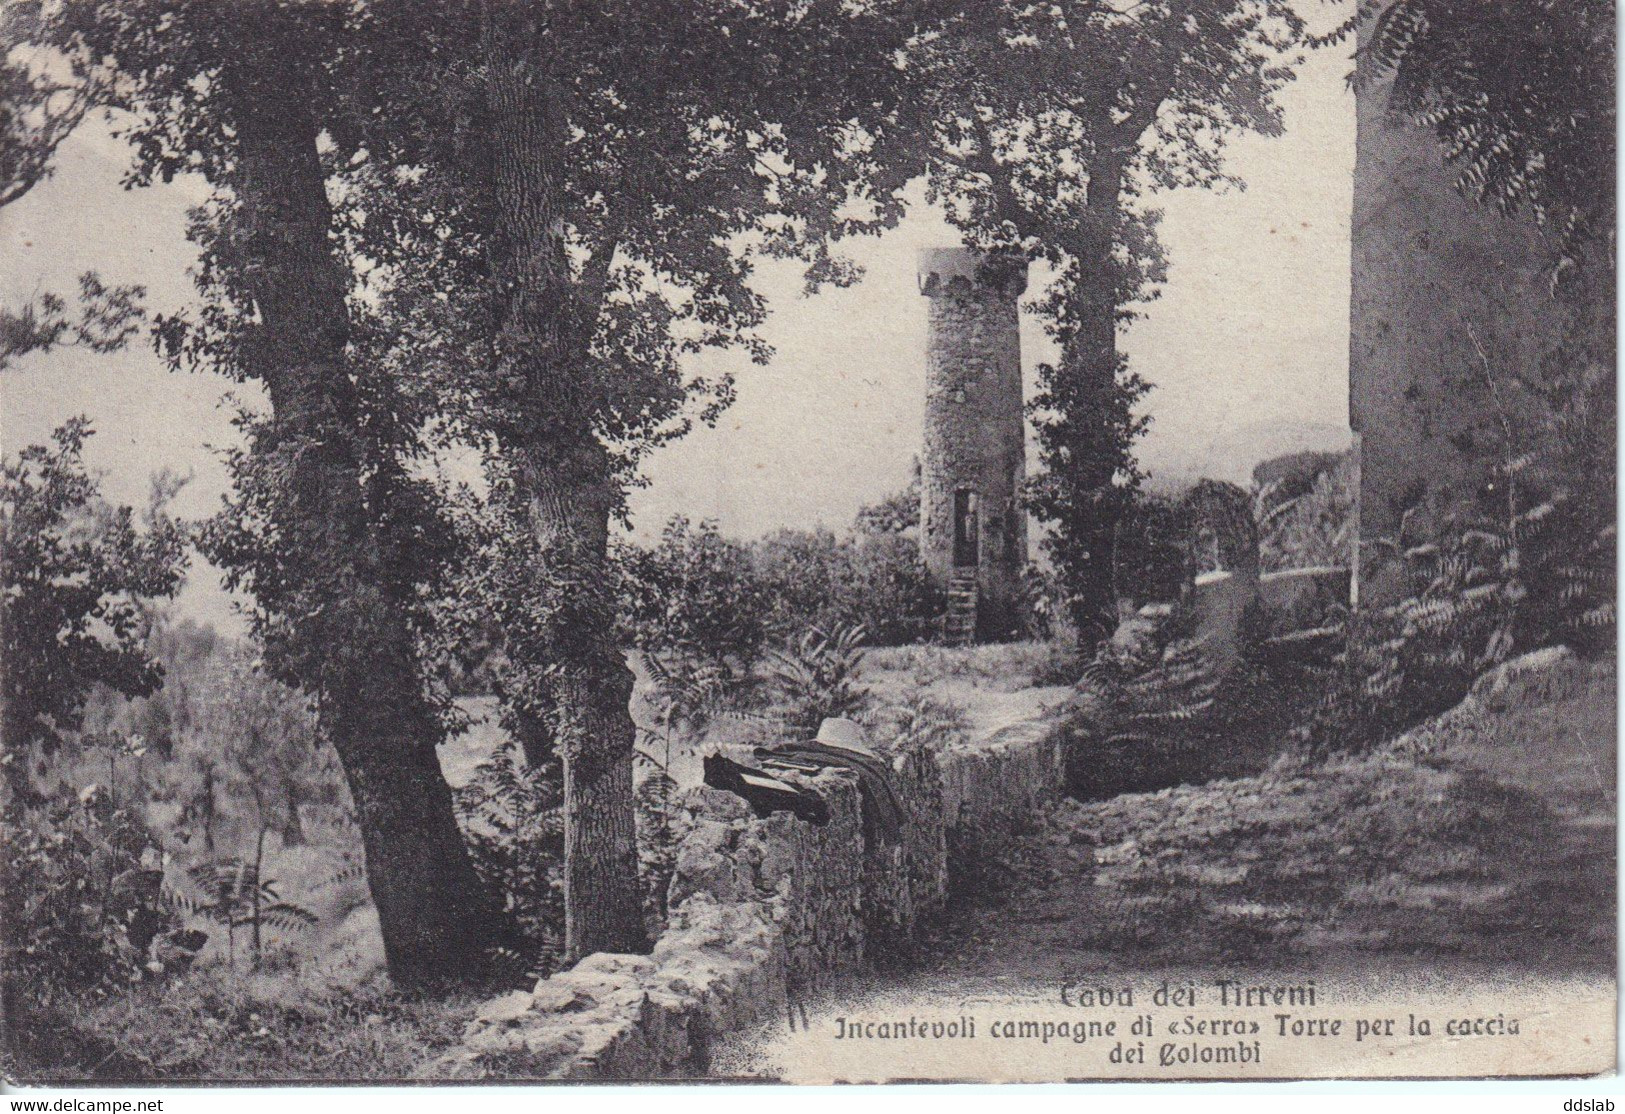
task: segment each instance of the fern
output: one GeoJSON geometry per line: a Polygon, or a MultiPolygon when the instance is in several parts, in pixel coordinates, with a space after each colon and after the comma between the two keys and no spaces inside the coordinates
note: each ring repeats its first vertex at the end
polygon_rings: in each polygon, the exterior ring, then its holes
{"type": "Polygon", "coordinates": [[[660,711],[663,724],[692,733],[702,731],[711,718],[717,714],[738,689],[739,684],[728,669],[698,656],[680,653],[660,655],[644,652],[640,657],[649,681],[650,697],[660,711]]]}
{"type": "Polygon", "coordinates": [[[638,838],[640,874],[644,885],[646,910],[654,928],[662,928],[667,912],[667,898],[671,877],[674,872],[676,846],[679,840],[678,784],[669,771],[670,749],[664,762],[650,751],[640,748],[635,752],[636,770],[634,799],[638,838]]]}
{"type": "Polygon", "coordinates": [[[866,629],[861,625],[851,626],[837,625],[827,632],[817,627],[811,628],[788,648],[769,650],[767,662],[768,677],[784,699],[786,726],[795,731],[811,734],[825,718],[855,715],[867,704],[868,692],[857,680],[863,657],[866,629]]]}
{"type": "Polygon", "coordinates": [[[344,866],[315,883],[311,888],[315,892],[351,884],[365,880],[366,876],[365,866],[361,861],[355,861],[344,866]]]}
{"type": "Polygon", "coordinates": [[[1441,542],[1412,547],[1401,556],[1415,591],[1396,605],[1356,615],[1344,649],[1324,676],[1325,698],[1299,732],[1302,741],[1315,752],[1359,750],[1384,741],[1459,701],[1475,677],[1516,655],[1560,642],[1592,652],[1612,646],[1615,617],[1613,559],[1614,525],[1596,525],[1598,510],[1577,505],[1570,492],[1561,491],[1513,513],[1502,523],[1480,521],[1441,542]]]}
{"type": "Polygon", "coordinates": [[[508,739],[476,767],[467,783],[453,790],[453,804],[478,873],[502,898],[504,911],[523,948],[503,946],[496,957],[500,967],[517,977],[538,978],[555,970],[563,950],[564,913],[563,892],[564,831],[561,769],[555,761],[534,769],[527,765],[516,743],[508,739]]]}
{"type": "Polygon", "coordinates": [[[193,892],[189,893],[166,883],[162,898],[171,910],[183,916],[201,916],[227,929],[228,962],[235,962],[235,932],[241,928],[249,929],[253,964],[257,969],[263,961],[263,930],[268,928],[292,934],[316,926],[321,919],[309,909],[281,898],[277,881],[262,876],[263,832],[255,860],[239,860],[228,856],[192,863],[183,873],[193,892]]]}

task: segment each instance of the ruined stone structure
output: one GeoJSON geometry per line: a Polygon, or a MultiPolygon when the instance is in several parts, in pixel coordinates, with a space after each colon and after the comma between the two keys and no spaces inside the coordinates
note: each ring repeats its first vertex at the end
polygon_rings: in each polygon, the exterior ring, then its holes
{"type": "Polygon", "coordinates": [[[1533,369],[1558,340],[1559,319],[1549,294],[1551,249],[1528,219],[1511,219],[1467,201],[1454,187],[1455,168],[1447,167],[1443,150],[1429,129],[1387,118],[1390,82],[1362,86],[1358,95],[1353,217],[1349,424],[1355,433],[1359,467],[1359,540],[1353,589],[1359,604],[1387,604],[1397,591],[1395,554],[1432,538],[1453,513],[1489,492],[1503,450],[1497,392],[1504,394],[1515,373],[1533,369]]]}
{"type": "Polygon", "coordinates": [[[1002,640],[1019,633],[1022,577],[1027,563],[1027,521],[1019,500],[1025,472],[1025,436],[1018,300],[1026,285],[1026,260],[988,259],[966,248],[923,251],[919,265],[919,289],[929,300],[928,360],[921,486],[921,550],[930,576],[949,593],[947,636],[951,642],[1002,640]]]}

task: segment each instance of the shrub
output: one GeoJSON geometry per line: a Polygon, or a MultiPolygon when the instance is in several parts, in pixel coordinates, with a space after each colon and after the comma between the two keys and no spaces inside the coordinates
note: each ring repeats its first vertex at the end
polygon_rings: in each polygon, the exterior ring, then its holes
{"type": "Polygon", "coordinates": [[[1305,746],[1316,752],[1365,750],[1461,699],[1474,677],[1514,655],[1562,643],[1582,653],[1605,654],[1615,645],[1615,450],[1618,443],[1613,322],[1592,319],[1613,297],[1605,299],[1553,300],[1553,311],[1563,315],[1566,337],[1532,366],[1498,368],[1483,345],[1459,387],[1484,391],[1488,404],[1479,422],[1451,438],[1494,459],[1474,500],[1452,508],[1441,527],[1415,537],[1413,516],[1402,518],[1397,538],[1362,539],[1362,563],[1387,556],[1393,567],[1383,569],[1397,604],[1367,608],[1349,625],[1345,647],[1324,679],[1325,699],[1299,731],[1305,746]]]}
{"type": "Polygon", "coordinates": [[[1085,670],[1065,727],[1063,757],[1069,792],[1080,799],[1096,799],[1126,792],[1142,792],[1255,772],[1289,743],[1291,727],[1312,704],[1306,671],[1300,662],[1269,652],[1261,611],[1255,605],[1242,618],[1239,659],[1221,673],[1193,634],[1188,614],[1176,607],[1161,621],[1149,623],[1142,639],[1107,644],[1085,670]]]}
{"type": "Polygon", "coordinates": [[[1287,476],[1255,485],[1253,496],[1259,530],[1260,566],[1264,572],[1298,568],[1346,567],[1351,564],[1356,525],[1357,471],[1352,452],[1333,457],[1328,454],[1314,454],[1322,466],[1309,477],[1287,476]]]}
{"type": "Polygon", "coordinates": [[[30,445],[0,467],[0,638],[5,663],[0,698],[0,746],[7,752],[4,772],[13,792],[28,799],[37,796],[30,782],[32,758],[50,754],[80,726],[85,703],[98,684],[132,696],[152,693],[162,680],[162,670],[146,653],[141,641],[151,601],[175,595],[186,566],[187,532],[167,515],[166,506],[177,485],[159,479],[142,530],[131,507],[111,507],[100,499],[98,481],[84,466],[81,451],[91,432],[87,418],[76,418],[53,432],[53,446],[30,445]]]}
{"type": "Polygon", "coordinates": [[[506,738],[474,771],[470,781],[453,791],[453,802],[475,866],[482,879],[501,896],[512,944],[504,947],[498,974],[533,981],[554,971],[564,950],[564,880],[563,777],[556,760],[536,769],[527,764],[516,742],[506,738]]]}
{"type": "Polygon", "coordinates": [[[668,912],[667,899],[676,861],[676,848],[682,837],[683,812],[678,803],[679,786],[669,772],[670,750],[666,750],[665,762],[648,749],[639,748],[634,756],[637,766],[635,788],[636,820],[640,878],[644,887],[645,912],[654,936],[663,930],[668,912]]]}
{"type": "Polygon", "coordinates": [[[846,608],[848,623],[861,623],[868,633],[868,642],[877,645],[896,645],[929,640],[937,634],[946,605],[946,596],[926,573],[916,537],[902,534],[858,534],[851,543],[852,597],[846,608]]]}
{"type": "Polygon", "coordinates": [[[731,680],[747,675],[759,659],[767,636],[768,594],[747,548],[722,537],[714,521],[705,520],[696,525],[680,514],[669,521],[658,544],[650,549],[625,544],[619,550],[621,617],[631,643],[650,654],[691,659],[715,669],[731,680]]]}
{"type": "Polygon", "coordinates": [[[1118,517],[1112,545],[1111,587],[1120,606],[1125,600],[1137,606],[1153,601],[1162,602],[1178,600],[1183,595],[1190,573],[1188,557],[1189,523],[1178,500],[1168,496],[1151,493],[1141,493],[1125,503],[1118,517]]]}
{"type": "Polygon", "coordinates": [[[624,545],[619,548],[621,619],[628,643],[671,664],[683,659],[721,671],[730,685],[742,682],[758,662],[768,640],[791,640],[811,627],[864,626],[873,645],[899,645],[928,639],[935,634],[947,601],[925,572],[917,541],[918,486],[860,510],[852,532],[841,536],[825,528],[780,530],[746,545],[724,538],[715,523],[673,516],[654,547],[624,545]]]}
{"type": "Polygon", "coordinates": [[[912,532],[917,534],[921,519],[922,475],[920,462],[917,456],[912,463],[911,481],[909,485],[875,503],[861,507],[854,519],[854,530],[860,534],[884,534],[903,535],[912,532]]]}
{"type": "Polygon", "coordinates": [[[1614,581],[1615,528],[1608,515],[1580,500],[1571,488],[1549,489],[1522,508],[1514,501],[1507,520],[1480,517],[1472,525],[1446,534],[1443,541],[1415,546],[1399,556],[1409,595],[1390,607],[1365,609],[1352,617],[1341,653],[1321,676],[1324,697],[1298,729],[1299,740],[1313,752],[1362,751],[1459,702],[1477,676],[1515,655],[1558,643],[1583,652],[1605,652],[1613,647],[1615,624],[1614,581]]]}
{"type": "Polygon", "coordinates": [[[933,637],[945,607],[945,597],[927,576],[914,535],[894,532],[864,532],[842,538],[823,528],[810,531],[780,530],[753,544],[752,555],[770,604],[768,628],[780,638],[794,636],[811,627],[864,626],[875,645],[900,645],[933,637]]]}
{"type": "Polygon", "coordinates": [[[149,946],[159,934],[175,926],[162,897],[163,859],[156,842],[134,813],[118,805],[105,787],[93,784],[76,794],[67,791],[36,807],[8,810],[0,829],[4,836],[4,915],[0,953],[8,997],[46,1005],[66,995],[101,995],[158,972],[149,970],[149,946]]]}
{"type": "Polygon", "coordinates": [[[296,903],[279,898],[280,882],[263,874],[263,830],[254,860],[242,861],[227,857],[193,863],[186,872],[191,892],[171,890],[168,895],[169,903],[187,915],[201,915],[226,929],[228,966],[235,967],[238,929],[247,929],[251,965],[257,969],[265,962],[265,932],[291,933],[309,929],[319,922],[316,914],[296,903]]]}
{"type": "Polygon", "coordinates": [[[733,688],[716,668],[679,658],[669,663],[647,655],[644,662],[648,680],[649,699],[658,716],[655,728],[640,728],[636,758],[635,783],[640,871],[645,887],[645,906],[652,929],[662,928],[667,912],[666,901],[684,814],[677,801],[678,786],[670,772],[676,746],[691,746],[703,733],[715,715],[723,710],[733,688]]]}
{"type": "Polygon", "coordinates": [[[1058,575],[1035,562],[1029,562],[1024,569],[1021,582],[1021,612],[1027,636],[1035,640],[1060,642],[1075,648],[1078,642],[1077,631],[1073,625],[1073,618],[1058,575]]]}

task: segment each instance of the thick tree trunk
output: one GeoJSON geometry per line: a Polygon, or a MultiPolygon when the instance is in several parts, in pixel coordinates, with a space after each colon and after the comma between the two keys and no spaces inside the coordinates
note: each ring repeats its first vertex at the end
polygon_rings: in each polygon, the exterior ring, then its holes
{"type": "MultiPolygon", "coordinates": [[[[1063,345],[1062,366],[1074,380],[1070,394],[1081,412],[1071,418],[1099,430],[1103,442],[1114,435],[1112,424],[1100,419],[1114,392],[1119,366],[1117,330],[1119,279],[1114,250],[1121,219],[1122,164],[1103,160],[1090,176],[1086,195],[1090,230],[1075,247],[1079,262],[1078,300],[1074,308],[1076,328],[1063,345]]],[[[1102,442],[1095,452],[1076,462],[1084,468],[1072,481],[1077,489],[1101,494],[1068,530],[1077,552],[1090,555],[1079,562],[1077,576],[1071,587],[1081,628],[1092,623],[1094,629],[1079,630],[1084,640],[1110,633],[1116,622],[1116,602],[1112,582],[1113,539],[1120,509],[1110,490],[1116,470],[1117,447],[1102,442]]]]}
{"type": "MultiPolygon", "coordinates": [[[[249,47],[222,70],[222,92],[236,130],[237,244],[247,257],[243,272],[259,320],[244,352],[248,369],[265,381],[272,405],[272,420],[255,435],[254,451],[270,459],[278,543],[288,555],[270,578],[261,571],[255,588],[269,594],[286,632],[278,643],[281,668],[318,697],[319,723],[344,765],[363,839],[369,885],[379,915],[389,969],[396,982],[409,987],[438,987],[479,977],[497,926],[495,911],[466,851],[434,749],[443,734],[423,691],[408,606],[410,588],[398,566],[403,550],[377,526],[379,488],[366,490],[365,450],[356,436],[357,401],[348,366],[348,276],[330,241],[332,218],[318,152],[313,93],[300,68],[309,60],[249,47]]],[[[265,43],[288,41],[268,33],[265,43]]]]}
{"type": "Polygon", "coordinates": [[[529,576],[548,615],[539,635],[508,647],[515,664],[540,679],[551,720],[524,733],[550,732],[565,773],[566,952],[574,959],[595,951],[643,951],[647,946],[636,852],[632,777],[635,729],[629,713],[632,676],[613,637],[614,603],[607,574],[608,529],[618,494],[610,456],[597,437],[594,375],[587,352],[592,326],[572,281],[560,208],[565,130],[548,75],[523,46],[539,37],[518,13],[509,8],[496,14],[487,34],[492,190],[496,215],[491,247],[500,380],[516,386],[506,406],[512,426],[503,440],[513,462],[517,493],[534,542],[529,576]]]}

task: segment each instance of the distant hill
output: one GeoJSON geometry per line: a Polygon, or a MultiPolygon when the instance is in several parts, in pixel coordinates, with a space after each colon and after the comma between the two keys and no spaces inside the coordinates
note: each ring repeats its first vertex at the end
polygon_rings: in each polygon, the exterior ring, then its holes
{"type": "Polygon", "coordinates": [[[1148,446],[1142,462],[1152,475],[1147,488],[1158,493],[1180,492],[1204,477],[1235,483],[1245,488],[1250,485],[1254,469],[1259,463],[1288,454],[1307,452],[1342,452],[1352,445],[1352,433],[1345,427],[1311,423],[1257,422],[1221,432],[1204,445],[1182,444],[1148,446]]]}

